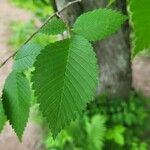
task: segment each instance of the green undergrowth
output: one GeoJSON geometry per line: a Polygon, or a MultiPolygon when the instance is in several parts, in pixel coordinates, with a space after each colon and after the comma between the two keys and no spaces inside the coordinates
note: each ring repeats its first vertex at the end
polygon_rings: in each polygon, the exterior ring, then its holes
{"type": "MultiPolygon", "coordinates": [[[[9,41],[9,45],[13,48],[11,49],[18,50],[17,48],[20,48],[25,41],[37,30],[37,26],[35,20],[32,20],[31,18],[31,20],[25,23],[24,22],[16,21],[10,23],[10,28],[9,26],[11,34],[9,41]]],[[[31,42],[40,44],[41,45],[45,45],[49,42],[51,41],[52,42],[56,41],[57,37],[55,36],[50,36],[40,33],[39,33],[35,36],[34,37],[31,42]]]]}
{"type": "Polygon", "coordinates": [[[24,0],[26,1],[22,0],[9,0],[11,4],[12,4],[18,7],[23,8],[30,11],[35,15],[41,18],[42,19],[53,13],[53,9],[51,5],[48,0],[45,0],[45,2],[42,2],[42,0],[24,0]]]}
{"type": "MultiPolygon", "coordinates": [[[[59,134],[55,141],[52,136],[45,121],[43,121],[42,114],[40,117],[39,113],[32,115],[32,120],[40,122],[41,126],[45,128],[44,133],[44,137],[43,141],[47,149],[48,150],[109,150],[148,150],[150,143],[149,137],[150,129],[149,125],[150,123],[150,110],[149,112],[150,99],[145,97],[141,94],[133,92],[130,97],[128,101],[117,99],[110,100],[107,96],[103,95],[98,97],[91,103],[88,106],[85,113],[78,117],[79,118],[59,134]]],[[[36,107],[36,112],[38,112],[38,107],[36,107]]]]}
{"type": "Polygon", "coordinates": [[[28,39],[29,37],[36,29],[35,21],[33,20],[31,20],[27,22],[26,23],[18,21],[15,21],[11,22],[9,27],[10,29],[11,35],[9,41],[10,46],[14,49],[15,49],[21,46],[22,42],[23,44],[26,39],[27,41],[27,37],[28,39]]]}

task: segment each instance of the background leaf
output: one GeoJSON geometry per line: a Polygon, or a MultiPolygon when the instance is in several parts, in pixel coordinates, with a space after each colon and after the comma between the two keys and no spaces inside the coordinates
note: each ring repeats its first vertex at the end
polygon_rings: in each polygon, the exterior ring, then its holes
{"type": "Polygon", "coordinates": [[[106,129],[105,125],[106,119],[105,117],[98,114],[94,116],[93,116],[91,120],[91,123],[88,122],[87,125],[87,130],[88,142],[87,146],[88,144],[88,149],[91,150],[102,150],[102,149],[104,142],[104,140],[103,142],[106,133],[106,129]]]}
{"type": "Polygon", "coordinates": [[[32,43],[29,42],[29,43],[25,45],[20,49],[16,55],[14,64],[13,69],[18,72],[21,72],[26,70],[32,67],[34,62],[35,62],[35,60],[37,56],[43,48],[42,46],[38,44],[32,43]]]}
{"type": "Polygon", "coordinates": [[[89,12],[86,13],[80,16],[77,20],[74,25],[74,32],[80,35],[81,35],[86,38],[90,41],[102,40],[103,39],[109,36],[118,30],[126,19],[127,17],[123,15],[119,12],[109,9],[99,9],[89,12]]]}
{"type": "Polygon", "coordinates": [[[55,17],[51,19],[45,26],[41,28],[39,32],[50,35],[55,35],[63,33],[66,29],[66,24],[62,21],[64,20],[59,19],[55,17]]]}
{"type": "Polygon", "coordinates": [[[20,73],[12,72],[8,77],[5,83],[5,84],[2,97],[2,101],[7,118],[14,129],[20,140],[21,140],[23,132],[28,120],[30,104],[31,100],[31,93],[29,83],[25,76],[24,75],[20,73]]]}
{"type": "Polygon", "coordinates": [[[26,70],[32,67],[34,62],[35,62],[36,57],[37,57],[42,49],[53,39],[47,36],[50,35],[55,35],[63,33],[66,29],[66,25],[65,24],[62,20],[55,17],[52,19],[44,26],[38,31],[40,32],[36,34],[32,39],[32,40],[23,46],[21,48],[17,53],[16,58],[15,56],[15,61],[13,69],[18,72],[21,72],[26,70]],[[42,33],[47,35],[46,36],[46,37],[43,36],[42,33]],[[40,40],[43,39],[45,40],[40,40]]]}
{"type": "Polygon", "coordinates": [[[35,90],[35,94],[40,104],[40,108],[50,124],[50,128],[54,137],[58,134],[58,132],[68,124],[71,120],[75,118],[77,114],[80,114],[85,107],[87,102],[91,101],[95,93],[98,77],[98,70],[97,61],[95,57],[95,54],[90,43],[87,40],[80,36],[75,36],[70,40],[68,39],[51,44],[41,51],[41,54],[37,57],[37,61],[35,63],[35,70],[33,73],[32,82],[33,80],[33,87],[35,90]]]}

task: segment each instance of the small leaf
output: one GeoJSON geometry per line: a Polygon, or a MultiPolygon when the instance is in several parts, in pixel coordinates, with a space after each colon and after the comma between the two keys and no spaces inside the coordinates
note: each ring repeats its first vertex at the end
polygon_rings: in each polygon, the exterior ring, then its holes
{"type": "Polygon", "coordinates": [[[106,132],[105,121],[106,123],[106,118],[103,116],[96,114],[98,115],[94,115],[91,119],[91,123],[88,123],[87,125],[87,129],[88,143],[89,149],[98,150],[102,150],[103,144],[104,144],[103,140],[105,136],[106,132]]]}
{"type": "Polygon", "coordinates": [[[21,140],[23,132],[28,120],[30,104],[31,100],[31,92],[28,80],[26,78],[23,74],[14,72],[12,72],[8,77],[5,83],[4,89],[3,90],[2,101],[6,116],[7,116],[7,118],[14,129],[20,140],[21,140]]]}
{"type": "Polygon", "coordinates": [[[0,132],[1,132],[4,126],[6,121],[6,117],[4,111],[4,110],[1,99],[0,100],[0,132]]]}
{"type": "Polygon", "coordinates": [[[120,145],[123,146],[125,144],[125,140],[123,135],[119,133],[116,133],[115,137],[114,138],[115,142],[120,145]]]}
{"type": "Polygon", "coordinates": [[[18,72],[21,72],[26,70],[32,67],[34,62],[35,62],[36,57],[40,52],[43,48],[42,46],[38,44],[32,43],[29,42],[29,43],[25,45],[18,51],[16,55],[14,64],[13,69],[18,72]]]}
{"type": "Polygon", "coordinates": [[[134,36],[134,41],[133,56],[137,55],[139,53],[143,50],[147,50],[147,48],[149,52],[150,50],[150,0],[129,0],[129,5],[131,12],[131,19],[133,23],[133,30],[135,35],[134,36]]]}
{"type": "Polygon", "coordinates": [[[32,39],[32,40],[23,46],[21,48],[17,53],[15,59],[15,61],[13,69],[18,72],[21,72],[26,70],[32,67],[37,55],[39,55],[40,51],[43,49],[43,45],[45,47],[49,42],[51,38],[47,35],[54,35],[63,33],[66,29],[66,25],[65,24],[62,20],[55,17],[56,18],[51,19],[45,26],[38,31],[40,32],[36,34],[32,39]],[[46,34],[45,37],[43,35],[46,34]],[[43,32],[44,34],[42,35],[43,32]],[[43,39],[44,37],[44,41],[43,39]]]}
{"type": "Polygon", "coordinates": [[[37,58],[37,60],[34,65],[36,70],[33,73],[32,82],[33,80],[33,87],[35,90],[35,94],[40,104],[40,108],[44,116],[46,117],[53,135],[55,138],[59,131],[72,121],[75,117],[81,113],[83,109],[85,109],[87,103],[91,101],[95,93],[97,84],[98,76],[98,69],[96,57],[92,47],[90,43],[84,38],[80,36],[75,36],[70,40],[68,39],[51,44],[41,51],[41,54],[37,58]]]}
{"type": "Polygon", "coordinates": [[[96,9],[98,10],[91,11],[84,14],[79,17],[76,21],[74,25],[74,32],[80,35],[81,35],[90,41],[102,40],[103,39],[109,36],[118,30],[127,18],[127,17],[123,15],[119,12],[109,9],[96,9]]]}
{"type": "Polygon", "coordinates": [[[53,18],[44,26],[39,30],[39,32],[50,35],[55,35],[63,33],[66,29],[66,24],[62,21],[64,20],[59,19],[55,17],[53,18]]]}

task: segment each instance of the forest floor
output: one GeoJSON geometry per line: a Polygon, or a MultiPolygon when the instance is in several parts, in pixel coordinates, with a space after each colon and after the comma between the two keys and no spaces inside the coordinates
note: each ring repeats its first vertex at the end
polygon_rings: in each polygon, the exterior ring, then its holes
{"type": "MultiPolygon", "coordinates": [[[[8,43],[11,35],[10,30],[10,23],[13,21],[18,21],[25,22],[29,20],[32,16],[30,13],[22,9],[20,9],[10,5],[7,1],[8,0],[0,0],[0,46],[0,63],[2,62],[9,56],[14,52],[10,50],[12,49],[11,48],[8,43]]],[[[20,143],[11,127],[7,122],[7,124],[4,129],[0,135],[0,150],[43,150],[41,142],[42,140],[42,132],[40,128],[36,124],[29,122],[31,123],[28,123],[25,133],[24,132],[23,142],[22,144],[20,143]]],[[[4,67],[0,69],[0,93],[1,93],[4,82],[7,76],[11,70],[12,62],[12,60],[10,60],[4,67]]]]}
{"type": "MultiPolygon", "coordinates": [[[[11,51],[11,48],[8,43],[10,35],[11,35],[10,30],[10,23],[13,21],[20,21],[25,22],[29,20],[32,16],[33,15],[24,10],[10,5],[7,1],[8,0],[0,0],[0,11],[1,9],[0,18],[0,63],[4,61],[8,56],[10,56],[13,51],[11,51]]],[[[42,150],[42,144],[40,144],[41,140],[42,132],[40,128],[35,124],[30,122],[27,127],[24,135],[23,142],[21,145],[10,125],[7,124],[6,126],[0,135],[0,150],[42,150]]],[[[133,67],[133,84],[135,88],[144,92],[145,94],[150,96],[150,58],[146,57],[137,57],[133,62],[132,69],[133,67]]],[[[4,67],[0,69],[0,93],[1,93],[4,82],[7,76],[11,70],[12,63],[11,59],[4,67]]]]}

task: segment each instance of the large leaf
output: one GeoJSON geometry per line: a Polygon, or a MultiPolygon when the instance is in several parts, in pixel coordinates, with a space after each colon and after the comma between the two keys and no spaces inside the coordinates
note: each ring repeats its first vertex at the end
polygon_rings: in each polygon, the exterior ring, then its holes
{"type": "Polygon", "coordinates": [[[14,68],[12,68],[16,71],[21,72],[26,70],[32,67],[34,62],[35,62],[36,56],[39,55],[40,52],[43,48],[43,46],[46,46],[48,42],[49,43],[52,38],[51,38],[47,35],[55,35],[63,33],[66,29],[66,25],[65,24],[62,20],[55,17],[53,18],[39,30],[39,33],[38,33],[32,38],[30,42],[29,42],[23,46],[21,48],[18,52],[15,59],[14,68]],[[47,34],[44,37],[42,34],[41,33],[47,34]]]}
{"type": "Polygon", "coordinates": [[[33,73],[32,82],[33,80],[33,87],[35,90],[35,94],[40,104],[40,108],[50,124],[50,128],[54,137],[58,134],[59,131],[63,128],[73,119],[85,109],[87,103],[92,100],[95,93],[98,77],[98,69],[95,54],[90,43],[82,37],[78,36],[74,36],[71,40],[68,39],[51,44],[41,51],[41,54],[37,57],[37,61],[35,63],[35,70],[33,73]]]}
{"type": "Polygon", "coordinates": [[[39,55],[40,51],[44,48],[41,45],[29,42],[29,43],[25,45],[20,49],[16,55],[15,60],[15,62],[13,68],[15,71],[20,72],[24,71],[32,67],[34,62],[35,62],[36,56],[39,55]]]}
{"type": "Polygon", "coordinates": [[[129,0],[129,4],[131,12],[131,17],[133,24],[133,29],[135,34],[134,39],[134,43],[133,56],[134,56],[140,52],[145,49],[150,49],[150,0],[129,0]]]}
{"type": "Polygon", "coordinates": [[[0,98],[0,132],[1,132],[5,124],[6,120],[6,118],[3,107],[1,100],[0,98]]]}
{"type": "Polygon", "coordinates": [[[109,36],[118,30],[126,19],[126,16],[123,15],[119,12],[109,9],[99,9],[89,12],[86,13],[80,16],[77,20],[74,25],[74,32],[83,36],[89,40],[92,41],[100,40],[105,38],[108,36],[109,36]]]}
{"type": "Polygon", "coordinates": [[[14,129],[20,140],[21,140],[23,132],[27,122],[29,114],[29,111],[31,99],[31,93],[29,83],[28,81],[23,74],[12,72],[8,77],[5,83],[5,84],[2,97],[2,101],[7,118],[14,129]]]}
{"type": "Polygon", "coordinates": [[[60,19],[55,17],[53,18],[39,30],[39,32],[50,35],[56,35],[62,33],[66,30],[66,24],[63,22],[64,21],[60,19]]]}

